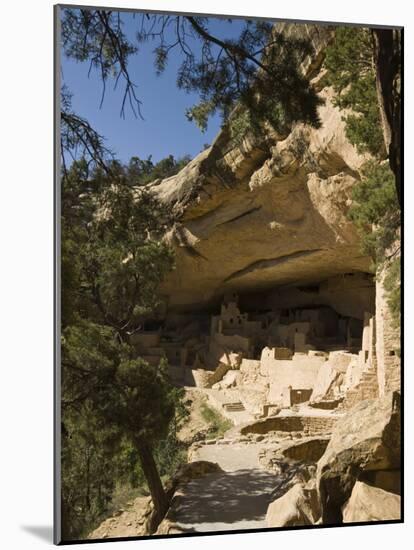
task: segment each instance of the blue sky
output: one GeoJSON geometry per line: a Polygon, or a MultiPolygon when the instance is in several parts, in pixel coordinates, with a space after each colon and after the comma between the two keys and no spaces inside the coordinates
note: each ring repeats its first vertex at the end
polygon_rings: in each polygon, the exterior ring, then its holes
{"type": "MultiPolygon", "coordinates": [[[[106,143],[115,153],[117,158],[126,163],[133,156],[145,158],[152,154],[153,161],[157,161],[171,154],[178,158],[188,154],[193,157],[203,149],[205,143],[210,144],[218,132],[221,122],[218,116],[210,120],[208,130],[204,133],[192,122],[187,121],[184,111],[198,101],[197,94],[188,94],[176,87],[176,77],[181,57],[172,52],[165,72],[157,77],[154,66],[154,54],[155,42],[147,42],[139,45],[139,52],[130,58],[129,67],[132,78],[137,85],[137,96],[142,102],[142,113],[145,119],[135,118],[131,110],[127,108],[125,119],[120,116],[123,88],[120,84],[117,90],[113,90],[114,81],[108,81],[103,106],[99,109],[102,90],[102,84],[96,71],[92,70],[88,78],[89,63],[76,62],[67,58],[62,53],[62,80],[73,94],[72,107],[77,114],[86,118],[93,127],[106,138],[106,143]]],[[[210,31],[219,36],[234,37],[239,34],[243,21],[235,20],[231,23],[221,19],[211,18],[210,31]]],[[[122,13],[125,34],[132,39],[138,27],[139,18],[127,13],[122,13]]]]}

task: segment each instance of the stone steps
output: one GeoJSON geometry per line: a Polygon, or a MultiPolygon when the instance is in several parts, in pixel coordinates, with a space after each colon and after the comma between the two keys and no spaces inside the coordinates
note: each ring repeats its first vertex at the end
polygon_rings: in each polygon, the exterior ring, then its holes
{"type": "Polygon", "coordinates": [[[368,399],[372,399],[378,397],[378,384],[376,371],[371,368],[362,373],[360,381],[355,387],[348,391],[342,404],[343,408],[347,409],[351,408],[360,401],[368,399]]]}
{"type": "Polygon", "coordinates": [[[223,403],[222,407],[228,412],[240,412],[245,410],[245,409],[244,405],[240,402],[235,402],[233,403],[223,403]]]}

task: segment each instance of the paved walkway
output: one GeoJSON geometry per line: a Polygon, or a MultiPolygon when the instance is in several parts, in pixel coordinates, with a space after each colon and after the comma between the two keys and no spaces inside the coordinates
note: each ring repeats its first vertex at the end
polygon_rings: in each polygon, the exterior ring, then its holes
{"type": "Polygon", "coordinates": [[[280,485],[281,477],[273,473],[266,471],[259,466],[258,454],[266,445],[259,443],[232,443],[226,444],[204,445],[194,452],[193,460],[205,460],[218,463],[224,471],[220,473],[210,474],[190,482],[180,489],[173,502],[169,516],[185,532],[206,532],[263,528],[267,527],[265,520],[268,505],[275,498],[274,491],[280,485]]]}
{"type": "MultiPolygon", "coordinates": [[[[203,460],[218,463],[224,472],[207,475],[191,481],[179,489],[173,500],[168,516],[183,532],[204,532],[255,529],[267,527],[265,519],[268,506],[272,501],[284,494],[293,481],[296,471],[294,467],[282,474],[277,474],[264,470],[259,463],[259,453],[265,448],[278,447],[278,443],[261,442],[249,443],[228,441],[228,443],[206,444],[194,450],[191,460],[203,460]]],[[[221,391],[203,389],[202,393],[208,396],[211,403],[220,411],[224,402],[237,401],[237,393],[231,390],[221,391]]],[[[284,411],[284,416],[333,416],[327,412],[302,406],[296,411],[284,411]]],[[[233,413],[232,418],[237,427],[233,428],[237,432],[240,428],[237,424],[252,420],[252,416],[246,411],[242,413],[233,413]]],[[[225,436],[231,437],[230,430],[225,436]]]]}
{"type": "Polygon", "coordinates": [[[192,460],[204,460],[217,463],[224,470],[228,472],[245,469],[260,469],[258,457],[260,451],[264,448],[272,447],[269,443],[265,444],[257,443],[244,444],[240,443],[232,443],[227,445],[218,444],[212,445],[204,445],[193,452],[192,460]]]}
{"type": "Polygon", "coordinates": [[[278,476],[260,469],[244,469],[215,474],[211,474],[190,482],[180,491],[180,495],[175,497],[169,516],[183,531],[192,532],[204,532],[266,528],[265,517],[268,505],[272,500],[271,494],[277,484],[278,476]]]}

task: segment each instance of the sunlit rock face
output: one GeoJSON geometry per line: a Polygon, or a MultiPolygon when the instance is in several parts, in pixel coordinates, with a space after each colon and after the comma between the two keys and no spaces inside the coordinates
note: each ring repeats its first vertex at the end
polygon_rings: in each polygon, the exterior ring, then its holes
{"type": "Polygon", "coordinates": [[[342,114],[332,103],[332,90],[323,86],[321,65],[324,49],[329,39],[329,31],[310,25],[294,26],[285,24],[285,32],[302,32],[311,38],[315,51],[314,56],[304,62],[304,68],[326,103],[320,108],[321,128],[315,129],[299,124],[286,136],[279,136],[270,128],[260,137],[247,136],[241,144],[236,144],[225,126],[210,148],[200,154],[176,176],[152,183],[150,187],[171,210],[177,222],[167,236],[176,253],[176,267],[163,286],[170,311],[205,307],[218,301],[225,292],[235,291],[240,294],[280,287],[289,287],[323,281],[335,276],[369,271],[370,260],[362,254],[356,229],[347,218],[352,188],[360,177],[359,170],[365,160],[346,139],[342,114]]]}

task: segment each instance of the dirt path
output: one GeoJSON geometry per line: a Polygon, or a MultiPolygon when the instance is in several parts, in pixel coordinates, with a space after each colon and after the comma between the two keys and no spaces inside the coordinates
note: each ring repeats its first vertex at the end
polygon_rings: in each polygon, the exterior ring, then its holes
{"type": "MultiPolygon", "coordinates": [[[[277,447],[280,442],[267,440],[253,441],[229,430],[222,439],[195,442],[191,454],[191,461],[205,461],[217,463],[223,472],[209,474],[180,485],[174,497],[166,519],[176,526],[178,532],[204,532],[254,529],[267,527],[265,518],[268,506],[278,495],[280,491],[284,492],[289,475],[273,473],[265,470],[259,462],[259,456],[264,449],[277,447]]],[[[144,533],[146,501],[137,498],[133,505],[128,507],[102,523],[91,535],[95,538],[102,538],[135,535],[144,533]]],[[[201,414],[202,404],[207,402],[208,396],[198,389],[186,388],[186,397],[190,415],[189,420],[183,427],[179,435],[181,440],[189,442],[208,431],[209,425],[201,414]]]]}
{"type": "Polygon", "coordinates": [[[205,460],[218,463],[224,472],[211,474],[191,481],[181,488],[173,501],[169,517],[180,529],[186,532],[202,532],[230,530],[240,530],[266,527],[265,518],[268,505],[273,499],[271,495],[280,480],[276,474],[266,471],[260,467],[258,455],[265,445],[260,443],[236,443],[204,445],[195,451],[192,460],[205,460]]]}
{"type": "Polygon", "coordinates": [[[198,449],[193,453],[192,460],[204,460],[217,463],[223,470],[231,472],[231,471],[249,469],[261,469],[258,458],[260,451],[264,448],[269,446],[269,444],[252,443],[248,444],[236,443],[231,443],[227,445],[218,444],[212,445],[204,445],[198,449]]]}
{"type": "Polygon", "coordinates": [[[255,467],[254,469],[243,469],[208,475],[188,483],[174,500],[169,516],[184,532],[201,532],[239,530],[266,527],[265,518],[268,505],[272,499],[271,494],[277,484],[278,479],[275,475],[255,467]]]}
{"type": "MultiPolygon", "coordinates": [[[[203,532],[250,529],[266,527],[265,518],[268,505],[272,499],[271,494],[278,482],[277,476],[262,469],[259,464],[258,455],[265,445],[258,443],[229,442],[225,444],[205,444],[193,451],[191,461],[203,460],[218,463],[224,472],[212,474],[193,480],[182,486],[174,497],[168,517],[182,532],[203,532]]],[[[190,440],[195,433],[206,428],[206,423],[200,414],[201,404],[211,400],[209,392],[198,389],[186,388],[186,397],[191,401],[189,422],[185,425],[180,434],[181,440],[190,440]]],[[[213,401],[212,405],[221,410],[220,404],[213,401]]]]}

